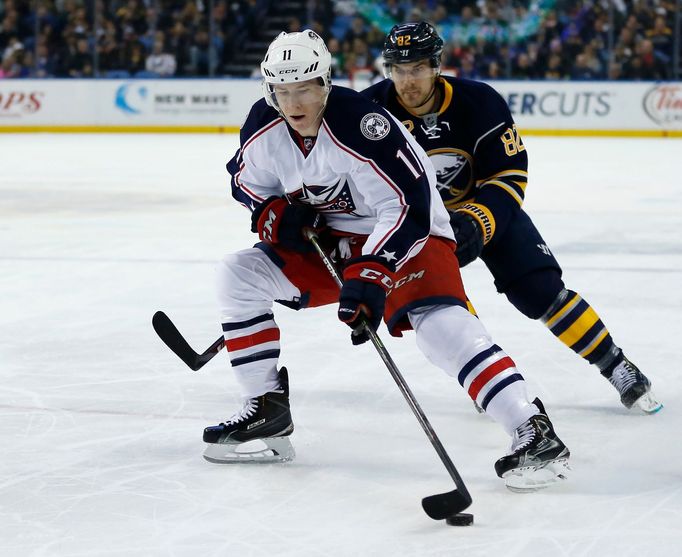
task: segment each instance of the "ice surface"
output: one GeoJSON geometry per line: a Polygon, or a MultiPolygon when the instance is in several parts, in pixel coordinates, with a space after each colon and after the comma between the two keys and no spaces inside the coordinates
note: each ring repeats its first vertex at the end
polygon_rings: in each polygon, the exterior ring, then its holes
{"type": "Polygon", "coordinates": [[[518,361],[532,394],[542,396],[559,433],[572,451],[572,478],[554,490],[530,495],[511,494],[494,474],[493,462],[507,450],[508,440],[500,427],[477,413],[455,380],[427,364],[410,335],[399,341],[380,333],[473,494],[474,527],[456,528],[430,520],[420,508],[421,497],[454,488],[451,481],[372,346],[352,347],[333,307],[298,312],[275,308],[282,331],[282,361],[290,370],[297,459],[286,465],[220,466],[203,461],[202,429],[230,417],[237,405],[236,386],[223,353],[198,373],[191,372],[156,337],[149,323],[154,310],[165,309],[197,349],[207,348],[220,334],[213,289],[213,266],[223,254],[252,244],[247,211],[231,200],[224,165],[236,147],[236,137],[225,135],[0,135],[0,556],[452,556],[678,556],[682,550],[680,339],[682,335],[682,185],[678,170],[682,143],[676,140],[526,138],[531,163],[526,206],[563,266],[566,283],[594,305],[618,342],[650,378],[666,409],[653,417],[626,412],[615,391],[597,372],[557,342],[542,326],[521,316],[496,291],[480,261],[463,271],[468,292],[493,337],[518,361]]]}

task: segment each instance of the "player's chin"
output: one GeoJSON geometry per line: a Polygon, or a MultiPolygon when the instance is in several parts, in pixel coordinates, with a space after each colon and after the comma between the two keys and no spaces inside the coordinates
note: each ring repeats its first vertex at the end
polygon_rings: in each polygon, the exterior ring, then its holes
{"type": "Polygon", "coordinates": [[[413,108],[419,106],[421,103],[421,99],[422,95],[416,92],[407,92],[402,94],[401,93],[401,98],[404,104],[409,108],[413,108]]]}
{"type": "Polygon", "coordinates": [[[295,129],[297,129],[305,127],[309,120],[306,115],[287,115],[287,119],[290,125],[295,129]]]}

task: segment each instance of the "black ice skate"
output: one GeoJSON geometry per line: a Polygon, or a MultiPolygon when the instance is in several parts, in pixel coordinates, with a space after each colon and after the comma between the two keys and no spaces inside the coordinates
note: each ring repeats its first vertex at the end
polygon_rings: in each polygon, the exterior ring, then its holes
{"type": "Polygon", "coordinates": [[[295,451],[288,437],[294,430],[289,404],[288,376],[286,368],[282,368],[279,372],[280,389],[246,400],[241,410],[225,422],[215,426],[209,426],[204,430],[203,439],[207,444],[203,457],[210,462],[221,463],[250,462],[283,462],[291,460],[295,457],[295,451]]]}
{"type": "Polygon", "coordinates": [[[534,403],[541,413],[533,416],[515,430],[512,441],[511,453],[499,459],[495,464],[497,475],[505,480],[505,484],[511,491],[520,492],[530,492],[539,490],[566,479],[566,473],[571,470],[568,466],[569,450],[557,436],[541,402],[535,398],[534,403]]]}
{"type": "Polygon", "coordinates": [[[629,409],[635,406],[645,413],[652,414],[657,412],[663,408],[663,405],[657,401],[651,390],[651,384],[647,377],[631,362],[624,355],[615,366],[611,366],[605,370],[601,372],[618,391],[620,395],[622,404],[629,409]]]}

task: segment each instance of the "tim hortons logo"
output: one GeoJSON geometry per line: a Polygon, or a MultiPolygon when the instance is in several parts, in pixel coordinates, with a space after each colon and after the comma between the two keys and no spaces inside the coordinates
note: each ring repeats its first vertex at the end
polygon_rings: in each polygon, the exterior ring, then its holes
{"type": "Polygon", "coordinates": [[[646,113],[652,120],[658,124],[666,124],[682,122],[682,85],[662,84],[654,87],[646,93],[643,102],[643,107],[646,113]]]}
{"type": "Polygon", "coordinates": [[[20,116],[23,114],[31,114],[40,110],[45,93],[36,91],[26,92],[18,90],[0,91],[0,117],[7,116],[20,116]]]}

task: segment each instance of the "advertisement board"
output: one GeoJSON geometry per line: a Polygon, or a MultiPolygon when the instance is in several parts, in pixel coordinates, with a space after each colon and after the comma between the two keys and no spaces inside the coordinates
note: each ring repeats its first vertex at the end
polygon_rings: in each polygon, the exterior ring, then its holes
{"type": "Polygon", "coordinates": [[[256,80],[14,80],[0,81],[0,130],[10,128],[19,131],[24,127],[33,130],[56,131],[195,131],[236,131],[251,106],[260,96],[260,82],[256,80]]]}
{"type": "Polygon", "coordinates": [[[505,98],[514,118],[521,129],[530,132],[564,135],[624,135],[682,135],[682,83],[558,82],[530,82],[498,81],[490,84],[505,98]]]}
{"type": "MultiPolygon", "coordinates": [[[[0,132],[42,131],[209,132],[236,132],[254,102],[261,97],[261,85],[258,79],[180,79],[172,80],[0,80],[0,132]]],[[[497,81],[489,83],[505,98],[516,121],[524,134],[565,135],[663,136],[682,137],[682,82],[653,83],[649,82],[631,82],[497,81]]]]}

